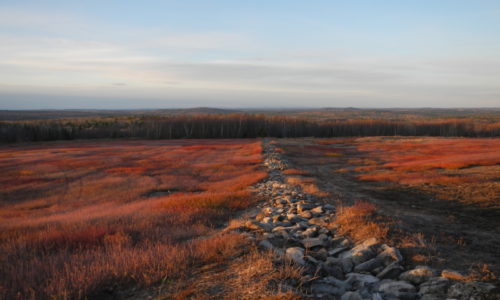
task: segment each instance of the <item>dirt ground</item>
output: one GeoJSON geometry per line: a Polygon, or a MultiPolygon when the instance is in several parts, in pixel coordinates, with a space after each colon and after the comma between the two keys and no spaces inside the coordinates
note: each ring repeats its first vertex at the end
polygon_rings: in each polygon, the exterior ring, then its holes
{"type": "MultiPolygon", "coordinates": [[[[475,271],[482,271],[482,275],[494,274],[496,278],[500,277],[500,215],[498,193],[498,182],[489,182],[493,189],[489,196],[494,206],[485,207],[452,200],[455,194],[449,186],[442,189],[423,184],[420,188],[394,183],[361,181],[356,178],[357,173],[352,162],[356,159],[369,159],[364,152],[357,151],[357,147],[348,141],[335,144],[335,151],[342,153],[338,155],[325,155],[324,148],[333,147],[328,145],[318,145],[318,139],[306,138],[304,139],[286,139],[278,140],[278,144],[283,150],[285,156],[294,168],[308,172],[310,177],[314,178],[319,189],[328,194],[324,199],[334,204],[350,205],[358,200],[370,201],[378,206],[378,213],[391,221],[391,230],[388,237],[393,245],[400,248],[409,265],[429,264],[438,269],[452,269],[468,274],[475,271]],[[442,194],[447,189],[447,199],[443,199],[442,194]]],[[[471,190],[483,188],[485,182],[467,186],[471,190]]],[[[491,166],[492,173],[497,171],[499,166],[491,166]]]]}

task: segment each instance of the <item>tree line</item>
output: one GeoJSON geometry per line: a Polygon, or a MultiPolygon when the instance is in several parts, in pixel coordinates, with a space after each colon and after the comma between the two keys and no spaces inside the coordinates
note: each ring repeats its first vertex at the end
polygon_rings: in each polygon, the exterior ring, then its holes
{"type": "Polygon", "coordinates": [[[225,114],[218,115],[171,116],[165,117],[159,116],[126,117],[53,120],[20,121],[0,122],[0,142],[7,143],[15,142],[88,139],[136,138],[153,139],[212,138],[301,137],[340,137],[363,136],[438,136],[461,137],[500,137],[500,122],[486,122],[475,119],[438,119],[425,121],[405,120],[341,120],[319,121],[303,118],[280,116],[272,116],[245,114],[225,114]]]}

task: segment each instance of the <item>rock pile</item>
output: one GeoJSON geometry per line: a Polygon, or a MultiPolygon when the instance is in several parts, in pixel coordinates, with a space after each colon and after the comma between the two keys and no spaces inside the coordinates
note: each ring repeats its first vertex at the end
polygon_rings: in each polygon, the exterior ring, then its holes
{"type": "Polygon", "coordinates": [[[496,299],[495,285],[477,282],[457,282],[438,275],[436,271],[426,266],[420,266],[410,270],[405,269],[402,255],[398,249],[382,243],[373,237],[355,245],[345,237],[338,235],[330,225],[335,213],[335,207],[330,204],[324,204],[312,195],[305,193],[298,187],[285,184],[282,170],[287,169],[287,163],[275,150],[274,145],[264,142],[265,164],[269,171],[269,179],[257,186],[259,193],[269,199],[266,203],[260,205],[260,212],[241,229],[250,233],[262,248],[270,250],[302,267],[304,277],[302,289],[304,298],[354,300],[370,299],[374,300],[391,299],[496,299]]]}

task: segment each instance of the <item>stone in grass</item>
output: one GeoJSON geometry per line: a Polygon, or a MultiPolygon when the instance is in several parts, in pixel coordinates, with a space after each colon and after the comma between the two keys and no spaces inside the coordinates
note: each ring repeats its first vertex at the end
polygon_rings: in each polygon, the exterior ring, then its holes
{"type": "Polygon", "coordinates": [[[428,281],[428,280],[436,275],[436,273],[434,270],[427,266],[418,266],[413,269],[405,272],[400,275],[399,279],[401,280],[410,282],[416,285],[418,285],[424,282],[428,281]]]}
{"type": "Polygon", "coordinates": [[[285,254],[287,259],[288,259],[302,266],[306,265],[305,264],[304,255],[304,249],[299,247],[292,247],[287,249],[285,254]]]}

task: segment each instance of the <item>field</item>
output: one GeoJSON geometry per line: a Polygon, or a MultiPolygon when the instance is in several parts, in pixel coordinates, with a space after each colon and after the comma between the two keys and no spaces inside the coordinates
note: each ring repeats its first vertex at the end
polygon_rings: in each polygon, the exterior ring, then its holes
{"type": "Polygon", "coordinates": [[[244,238],[236,234],[213,235],[214,229],[222,227],[237,212],[252,205],[256,199],[247,188],[267,176],[261,169],[261,143],[256,140],[236,140],[119,141],[81,142],[57,142],[3,146],[0,150],[0,278],[0,299],[42,299],[105,298],[119,295],[123,298],[129,288],[143,288],[154,285],[166,286],[177,279],[188,275],[190,270],[201,264],[215,263],[237,254],[244,238]]]}
{"type": "MultiPolygon", "coordinates": [[[[353,226],[352,217],[370,214],[373,222],[365,230],[378,233],[392,244],[397,245],[410,260],[410,265],[430,264],[438,268],[449,268],[490,275],[500,275],[499,256],[500,250],[498,242],[500,235],[500,139],[441,138],[367,137],[362,138],[312,139],[287,139],[279,141],[279,145],[296,170],[298,180],[314,182],[320,191],[326,194],[325,199],[346,208],[357,202],[355,209],[349,208],[339,211],[349,216],[349,222],[345,222],[339,217],[339,222],[353,226]]],[[[361,229],[347,226],[344,230],[355,238],[364,234],[361,229]]]]}

